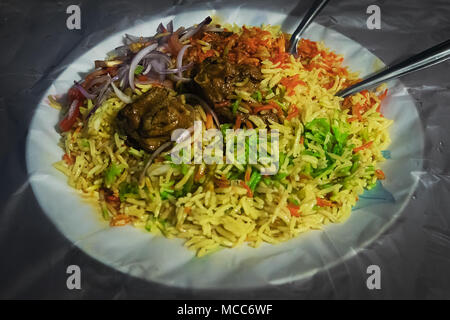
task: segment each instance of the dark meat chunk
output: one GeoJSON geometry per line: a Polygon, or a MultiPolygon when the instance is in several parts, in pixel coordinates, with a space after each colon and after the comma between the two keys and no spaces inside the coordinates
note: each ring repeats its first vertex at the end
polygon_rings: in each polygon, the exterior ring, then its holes
{"type": "Polygon", "coordinates": [[[198,65],[195,74],[194,80],[198,90],[203,97],[211,104],[216,104],[228,99],[229,96],[233,94],[236,87],[236,83],[247,81],[245,85],[240,88],[250,92],[255,91],[262,79],[262,75],[258,67],[251,65],[243,64],[239,65],[233,64],[222,58],[208,58],[198,65]]]}
{"type": "Polygon", "coordinates": [[[219,107],[214,110],[216,114],[220,120],[221,123],[234,123],[235,119],[235,117],[237,116],[233,115],[232,110],[228,107],[219,107]]]}
{"type": "MultiPolygon", "coordinates": [[[[236,116],[233,114],[230,106],[219,106],[223,102],[229,100],[231,95],[234,95],[237,88],[253,94],[258,88],[260,82],[263,78],[260,70],[257,66],[246,64],[234,64],[222,58],[215,57],[206,59],[193,70],[194,76],[194,87],[192,89],[196,91],[210,104],[214,106],[214,110],[221,122],[230,123],[234,123],[236,116]],[[244,85],[238,87],[235,83],[240,83],[244,85]]],[[[279,122],[278,115],[271,113],[260,116],[268,124],[270,124],[269,119],[275,122],[279,122]]],[[[241,117],[242,123],[247,120],[249,114],[237,112],[241,117]]]]}
{"type": "Polygon", "coordinates": [[[127,135],[127,140],[130,144],[149,151],[154,151],[160,146],[171,139],[171,134],[175,129],[192,127],[194,120],[194,110],[190,105],[185,105],[178,99],[169,95],[169,90],[162,88],[154,87],[147,93],[143,95],[135,102],[127,106],[120,111],[117,117],[117,125],[122,132],[127,135]]]}

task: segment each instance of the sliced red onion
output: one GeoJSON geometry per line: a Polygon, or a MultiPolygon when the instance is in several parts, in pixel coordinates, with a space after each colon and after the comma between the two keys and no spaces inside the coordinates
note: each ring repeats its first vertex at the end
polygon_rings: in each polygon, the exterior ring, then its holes
{"type": "Polygon", "coordinates": [[[178,74],[177,72],[178,77],[182,77],[182,71],[181,71],[184,54],[189,47],[191,47],[191,45],[184,45],[180,50],[177,57],[177,61],[176,66],[178,70],[178,74]]]}
{"type": "Polygon", "coordinates": [[[198,96],[193,94],[186,93],[184,94],[183,94],[187,100],[190,99],[196,100],[202,107],[205,111],[211,113],[215,123],[220,130],[220,123],[218,118],[216,114],[213,110],[203,99],[198,96]]]}
{"type": "Polygon", "coordinates": [[[86,117],[86,121],[93,115],[98,108],[103,102],[108,93],[109,85],[111,82],[111,78],[108,74],[107,79],[106,83],[101,88],[101,89],[96,99],[95,105],[94,106],[90,111],[86,117]]]}
{"type": "Polygon", "coordinates": [[[130,54],[130,50],[128,46],[129,45],[122,45],[107,53],[108,56],[118,57],[119,56],[128,56],[129,52],[130,54]]]}
{"type": "Polygon", "coordinates": [[[168,74],[173,74],[178,72],[178,70],[176,69],[166,69],[166,61],[162,61],[162,59],[155,59],[150,62],[153,68],[153,70],[159,74],[163,75],[168,74]]]}
{"type": "Polygon", "coordinates": [[[134,36],[129,34],[125,34],[125,42],[126,44],[137,43],[137,42],[142,43],[148,42],[154,39],[152,38],[154,37],[148,37],[134,36]]]}
{"type": "Polygon", "coordinates": [[[166,28],[167,26],[167,31],[171,33],[173,33],[173,20],[172,20],[167,24],[166,28]]]}
{"type": "Polygon", "coordinates": [[[165,60],[166,64],[170,64],[171,63],[171,59],[165,54],[161,52],[156,51],[151,53],[150,53],[144,57],[148,60],[152,59],[156,59],[161,60],[161,59],[165,60]]]}
{"type": "Polygon", "coordinates": [[[160,154],[168,147],[172,144],[172,141],[168,141],[160,146],[160,147],[156,149],[150,157],[145,166],[140,176],[140,181],[142,182],[144,179],[147,171],[150,166],[155,158],[160,154]]]}
{"type": "Polygon", "coordinates": [[[157,28],[156,32],[158,33],[156,34],[159,34],[167,32],[167,30],[162,23],[160,23],[157,28]]]}
{"type": "Polygon", "coordinates": [[[127,84],[128,84],[128,75],[129,67],[127,64],[119,69],[117,74],[119,82],[119,86],[121,90],[123,90],[125,89],[127,84]]]}
{"type": "Polygon", "coordinates": [[[159,48],[158,46],[157,51],[163,53],[168,52],[168,43],[159,43],[159,48]]]}
{"type": "Polygon", "coordinates": [[[178,69],[179,68],[171,69],[166,69],[165,64],[166,63],[156,60],[154,60],[149,63],[151,63],[153,68],[152,70],[159,74],[164,75],[169,74],[173,74],[177,73],[178,74],[186,70],[192,66],[193,64],[191,63],[178,69]]]}
{"type": "Polygon", "coordinates": [[[117,72],[117,74],[119,77],[123,77],[124,75],[128,73],[129,67],[130,66],[127,65],[120,67],[117,72]]]}
{"type": "Polygon", "coordinates": [[[149,63],[146,68],[143,72],[142,74],[145,75],[149,73],[151,69],[151,67],[152,67],[150,63],[149,63]]]}
{"type": "Polygon", "coordinates": [[[174,74],[179,72],[179,70],[177,69],[165,69],[165,70],[161,68],[156,63],[155,65],[153,61],[152,63],[154,70],[155,71],[160,74],[166,75],[167,74],[174,74]]]}
{"type": "Polygon", "coordinates": [[[131,62],[129,72],[128,74],[130,87],[131,87],[134,92],[135,87],[134,84],[134,73],[137,66],[142,59],[149,53],[157,48],[158,44],[154,43],[140,50],[134,57],[131,62]]]}
{"type": "Polygon", "coordinates": [[[119,99],[123,102],[127,104],[129,104],[133,102],[132,98],[128,96],[120,90],[115,86],[114,82],[111,81],[111,86],[112,86],[115,93],[119,99]]]}
{"type": "MultiPolygon", "coordinates": [[[[87,90],[89,90],[96,85],[102,83],[106,82],[109,78],[109,75],[103,75],[105,76],[101,76],[89,82],[87,87],[84,88],[87,90]]],[[[94,93],[95,93],[99,90],[93,89],[94,93]]]]}
{"type": "Polygon", "coordinates": [[[75,81],[74,80],[75,86],[86,99],[91,99],[91,100],[95,98],[97,96],[95,95],[90,93],[85,90],[80,84],[75,81]]]}
{"type": "Polygon", "coordinates": [[[198,32],[204,25],[208,25],[212,20],[209,16],[206,18],[200,23],[195,27],[192,29],[188,28],[186,33],[184,33],[184,35],[179,38],[180,42],[182,42],[190,38],[198,32]]]}

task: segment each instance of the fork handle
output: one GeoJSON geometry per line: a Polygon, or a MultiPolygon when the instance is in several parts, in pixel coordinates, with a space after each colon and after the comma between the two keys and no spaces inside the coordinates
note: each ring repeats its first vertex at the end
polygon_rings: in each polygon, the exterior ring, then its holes
{"type": "Polygon", "coordinates": [[[303,18],[301,22],[297,28],[292,35],[290,41],[289,53],[293,55],[297,53],[297,44],[306,28],[308,27],[311,22],[320,12],[328,2],[330,0],[316,0],[308,11],[303,18]]]}
{"type": "Polygon", "coordinates": [[[385,68],[366,79],[336,93],[337,96],[344,97],[359,92],[364,89],[373,87],[379,84],[387,81],[431,66],[442,62],[450,58],[450,39],[428,49],[392,66],[385,67],[385,68]]]}

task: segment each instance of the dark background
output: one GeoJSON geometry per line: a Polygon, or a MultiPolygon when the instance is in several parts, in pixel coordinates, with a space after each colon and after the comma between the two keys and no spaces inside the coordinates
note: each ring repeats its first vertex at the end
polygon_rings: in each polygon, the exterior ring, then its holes
{"type": "MultiPolygon", "coordinates": [[[[225,291],[182,290],[140,280],[118,272],[88,257],[64,237],[45,216],[35,199],[29,184],[25,160],[25,141],[34,110],[46,90],[66,65],[107,36],[129,26],[137,19],[143,20],[163,10],[184,11],[194,6],[217,7],[224,6],[219,2],[193,1],[26,1],[1,0],[0,5],[0,182],[0,298],[111,299],[144,298],[148,299],[225,298],[307,299],[322,298],[346,299],[351,298],[381,299],[400,298],[450,298],[450,127],[450,61],[414,74],[406,76],[402,80],[416,101],[426,135],[425,166],[422,171],[413,173],[420,180],[417,190],[397,222],[373,243],[354,257],[331,269],[316,273],[308,279],[283,285],[249,290],[225,291]],[[82,28],[78,32],[66,29],[66,9],[71,3],[81,6],[82,28]],[[66,267],[72,264],[79,265],[82,271],[82,289],[70,291],[66,286],[66,267]],[[368,290],[366,286],[366,268],[373,263],[381,267],[381,290],[368,290]]],[[[362,44],[388,64],[450,38],[450,4],[447,0],[419,1],[380,1],[332,0],[315,21],[338,31],[362,44]],[[372,3],[381,7],[381,30],[368,30],[365,24],[367,18],[366,9],[372,3]]],[[[287,12],[300,17],[313,1],[267,1],[266,9],[287,12]]],[[[265,2],[226,1],[227,5],[263,6],[265,2]]]]}

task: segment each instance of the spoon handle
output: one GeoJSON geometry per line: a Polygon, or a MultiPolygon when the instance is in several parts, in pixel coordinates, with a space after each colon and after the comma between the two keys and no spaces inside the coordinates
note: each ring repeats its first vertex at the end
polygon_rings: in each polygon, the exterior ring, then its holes
{"type": "Polygon", "coordinates": [[[301,22],[297,28],[292,35],[290,41],[289,54],[297,54],[297,44],[306,28],[308,27],[311,22],[320,12],[323,8],[328,2],[330,0],[316,0],[308,11],[303,18],[301,22]]]}
{"type": "Polygon", "coordinates": [[[435,46],[417,54],[397,64],[385,68],[364,80],[358,83],[336,93],[337,96],[344,97],[359,92],[364,89],[372,87],[376,85],[394,78],[397,78],[409,73],[417,71],[442,62],[450,58],[450,39],[435,46]]]}

